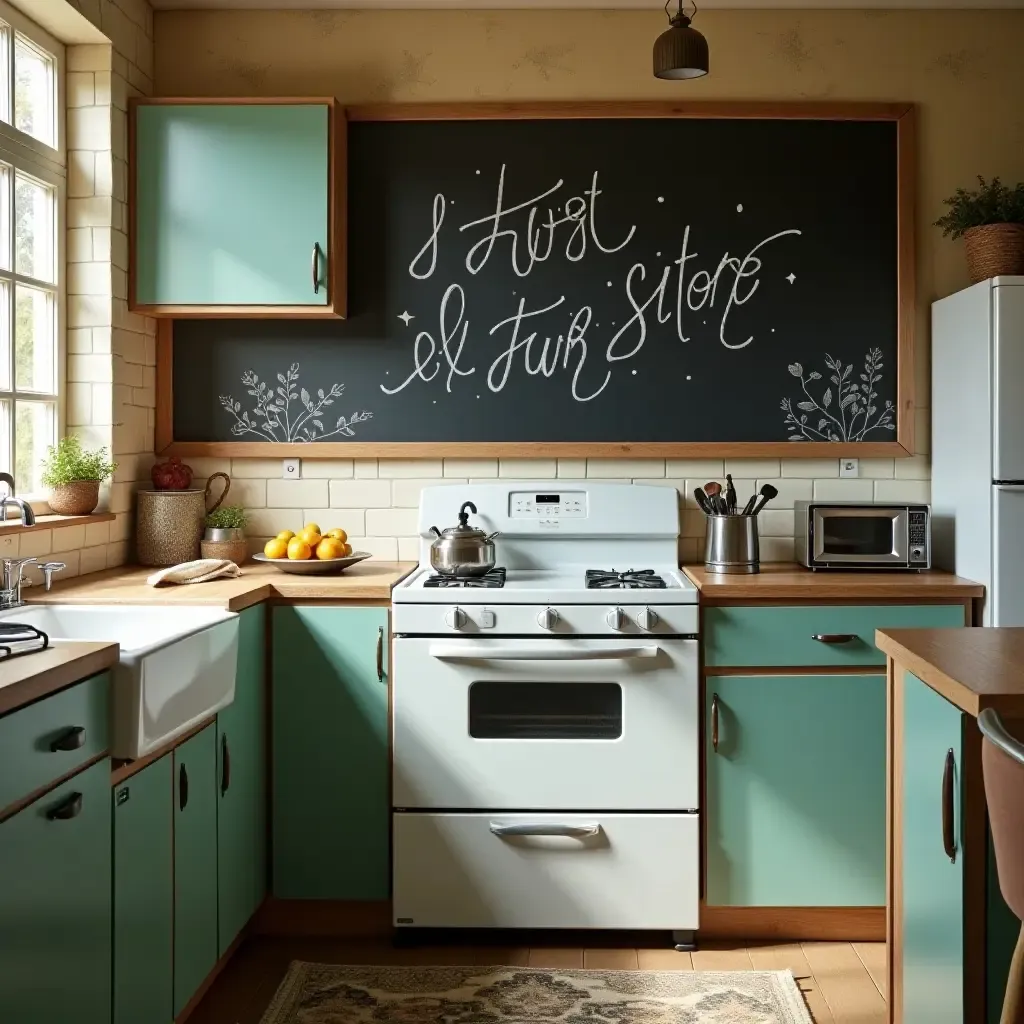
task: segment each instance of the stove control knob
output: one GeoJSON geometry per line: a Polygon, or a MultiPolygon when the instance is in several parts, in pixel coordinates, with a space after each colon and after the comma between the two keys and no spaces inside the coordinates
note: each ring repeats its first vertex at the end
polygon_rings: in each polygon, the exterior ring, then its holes
{"type": "Polygon", "coordinates": [[[559,613],[554,609],[549,607],[544,609],[538,614],[537,619],[538,625],[547,630],[553,630],[559,619],[559,613]]]}
{"type": "Polygon", "coordinates": [[[657,613],[652,608],[643,608],[640,612],[637,618],[638,625],[643,629],[649,631],[653,629],[657,624],[659,620],[657,613]]]}
{"type": "Polygon", "coordinates": [[[455,630],[459,630],[466,624],[466,614],[460,607],[453,607],[446,612],[444,620],[446,625],[450,628],[455,630]]]}
{"type": "Polygon", "coordinates": [[[622,631],[624,620],[624,614],[622,608],[616,607],[609,610],[606,615],[605,620],[608,626],[612,629],[618,631],[622,631]]]}

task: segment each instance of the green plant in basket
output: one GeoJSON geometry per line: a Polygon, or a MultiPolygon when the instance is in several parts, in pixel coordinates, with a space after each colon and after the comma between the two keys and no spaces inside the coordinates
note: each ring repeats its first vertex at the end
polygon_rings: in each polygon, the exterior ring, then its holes
{"type": "Polygon", "coordinates": [[[42,482],[49,490],[48,502],[52,511],[59,515],[87,515],[94,511],[99,501],[99,487],[102,482],[112,476],[117,467],[116,463],[110,460],[106,448],[86,450],[77,436],[72,435],[59,440],[57,444],[49,447],[42,468],[42,482]]]}
{"type": "Polygon", "coordinates": [[[961,187],[943,203],[950,209],[934,223],[942,229],[944,235],[956,239],[963,236],[967,260],[968,276],[975,283],[997,276],[1024,274],[1024,181],[1011,188],[995,177],[988,181],[978,175],[979,188],[969,191],[961,187]]]}
{"type": "Polygon", "coordinates": [[[218,507],[206,515],[205,524],[208,529],[244,529],[247,524],[247,517],[243,506],[236,505],[218,507]]]}

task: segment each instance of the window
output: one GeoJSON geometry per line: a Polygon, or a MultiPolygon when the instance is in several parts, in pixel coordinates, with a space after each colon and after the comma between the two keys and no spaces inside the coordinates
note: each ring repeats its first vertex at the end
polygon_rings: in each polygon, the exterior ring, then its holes
{"type": "Polygon", "coordinates": [[[55,442],[62,418],[60,397],[63,377],[64,209],[65,165],[62,134],[62,46],[14,9],[0,1],[0,469],[13,473],[19,495],[42,497],[41,462],[47,446],[55,442]]]}

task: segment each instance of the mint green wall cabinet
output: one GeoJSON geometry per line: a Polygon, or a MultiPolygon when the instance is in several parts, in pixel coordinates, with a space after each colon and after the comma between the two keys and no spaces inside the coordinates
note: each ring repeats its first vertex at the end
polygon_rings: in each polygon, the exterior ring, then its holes
{"type": "Polygon", "coordinates": [[[706,680],[705,732],[707,800],[707,869],[706,902],[710,905],[765,906],[876,906],[885,904],[885,678],[877,675],[836,674],[832,675],[709,676],[706,680]],[[718,749],[713,748],[715,704],[718,718],[718,749]]]}
{"type": "Polygon", "coordinates": [[[0,1021],[20,1024],[111,1024],[111,839],[110,762],[103,758],[0,824],[0,1021]]]}
{"type": "Polygon", "coordinates": [[[275,897],[377,900],[389,897],[389,814],[387,717],[388,609],[381,607],[280,606],[273,609],[272,736],[273,786],[273,890],[275,897]],[[377,678],[378,635],[382,644],[383,680],[377,678]]]}
{"type": "Polygon", "coordinates": [[[965,626],[963,605],[883,605],[839,606],[806,604],[797,606],[722,606],[706,608],[704,615],[704,659],[707,666],[757,667],[774,666],[846,667],[884,665],[886,657],[874,645],[875,630],[889,628],[931,628],[965,626]],[[850,641],[840,643],[815,641],[814,635],[851,635],[850,641]]]}
{"type": "Polygon", "coordinates": [[[216,729],[212,724],[174,750],[174,1017],[178,1016],[218,960],[216,729]]]}
{"type": "MultiPolygon", "coordinates": [[[[966,715],[910,673],[904,673],[904,686],[902,883],[903,887],[903,1019],[908,1024],[960,1024],[964,1020],[963,965],[963,856],[961,799],[962,735],[966,715]],[[951,760],[953,799],[953,841],[956,859],[951,860],[945,848],[942,801],[947,760],[951,760]]],[[[972,720],[965,724],[977,728],[972,720]]]]}
{"type": "Polygon", "coordinates": [[[174,1018],[173,1001],[174,868],[173,859],[173,755],[167,754],[113,789],[113,1024],[167,1024],[174,1018]]]}
{"type": "Polygon", "coordinates": [[[242,611],[240,619],[237,678],[234,702],[217,714],[218,863],[219,955],[224,953],[263,900],[266,886],[266,861],[265,658],[265,606],[258,605],[242,611]]]}
{"type": "Polygon", "coordinates": [[[345,124],[343,111],[334,100],[273,102],[140,101],[131,103],[134,154],[135,196],[132,230],[135,264],[131,288],[132,307],[157,315],[200,317],[214,308],[221,313],[344,316],[344,198],[345,124]]]}

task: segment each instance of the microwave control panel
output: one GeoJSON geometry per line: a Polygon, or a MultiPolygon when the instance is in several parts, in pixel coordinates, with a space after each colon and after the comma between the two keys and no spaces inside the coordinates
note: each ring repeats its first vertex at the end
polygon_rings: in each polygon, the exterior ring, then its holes
{"type": "Polygon", "coordinates": [[[908,538],[909,546],[909,562],[914,563],[927,563],[929,559],[928,554],[928,536],[927,513],[922,511],[909,511],[909,520],[908,538]]]}

